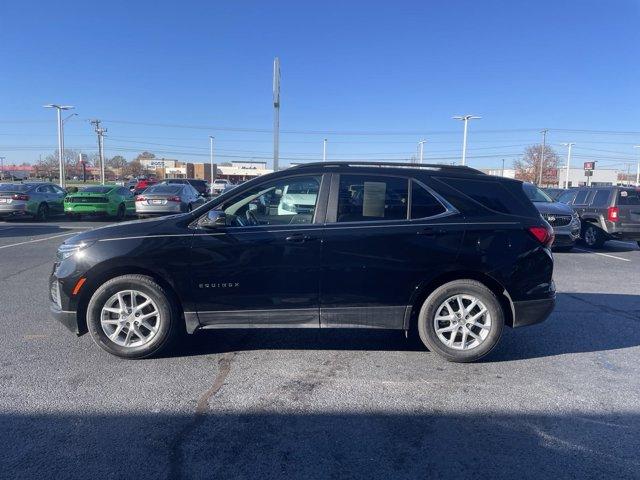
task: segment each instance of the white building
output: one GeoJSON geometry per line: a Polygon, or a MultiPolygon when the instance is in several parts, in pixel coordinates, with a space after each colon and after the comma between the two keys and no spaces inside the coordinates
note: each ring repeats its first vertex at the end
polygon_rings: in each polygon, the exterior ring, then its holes
{"type": "MultiPolygon", "coordinates": [[[[597,165],[591,177],[585,176],[585,171],[581,168],[570,168],[568,179],[569,179],[569,187],[585,186],[588,184],[594,186],[607,186],[616,185],[618,182],[618,170],[614,169],[610,169],[598,168],[597,165]]],[[[559,186],[564,188],[567,177],[566,168],[560,167],[558,169],[558,174],[559,186]]]]}
{"type": "Polygon", "coordinates": [[[515,169],[507,168],[504,169],[500,168],[480,168],[479,170],[489,175],[498,176],[514,179],[516,173],[515,169]]]}

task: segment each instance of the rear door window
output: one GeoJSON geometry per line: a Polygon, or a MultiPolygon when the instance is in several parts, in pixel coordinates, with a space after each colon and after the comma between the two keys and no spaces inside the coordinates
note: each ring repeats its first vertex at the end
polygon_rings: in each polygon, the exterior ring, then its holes
{"type": "Polygon", "coordinates": [[[633,205],[635,206],[640,205],[640,190],[635,189],[626,189],[618,191],[617,205],[621,206],[624,205],[633,205]]]}
{"type": "Polygon", "coordinates": [[[608,201],[610,192],[610,190],[597,190],[595,194],[591,203],[591,206],[596,207],[604,207],[608,205],[608,201]]]}
{"type": "Polygon", "coordinates": [[[586,202],[587,196],[589,192],[588,190],[582,190],[577,193],[577,194],[574,201],[574,205],[586,205],[586,202]]]}
{"type": "Polygon", "coordinates": [[[337,222],[396,220],[407,219],[408,199],[408,179],[404,178],[372,175],[340,175],[337,214],[337,222]]]}
{"type": "Polygon", "coordinates": [[[529,213],[528,204],[534,212],[537,212],[526,197],[521,187],[516,184],[519,189],[522,200],[508,190],[500,182],[491,180],[480,180],[465,178],[439,178],[438,181],[444,182],[487,208],[500,213],[519,215],[529,213]]]}

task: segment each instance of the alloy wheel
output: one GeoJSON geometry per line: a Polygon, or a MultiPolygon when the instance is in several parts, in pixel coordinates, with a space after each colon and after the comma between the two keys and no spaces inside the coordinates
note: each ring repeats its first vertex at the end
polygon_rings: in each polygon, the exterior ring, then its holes
{"type": "Polygon", "coordinates": [[[147,344],[154,338],[158,331],[162,320],[156,303],[144,293],[136,290],[125,290],[115,294],[106,301],[101,311],[100,319],[102,330],[109,339],[116,344],[125,347],[137,347],[147,344]]]}
{"type": "Polygon", "coordinates": [[[435,332],[438,338],[446,347],[457,350],[469,350],[477,347],[485,341],[491,330],[491,313],[480,299],[472,295],[458,294],[448,298],[438,307],[433,322],[435,332]]]}

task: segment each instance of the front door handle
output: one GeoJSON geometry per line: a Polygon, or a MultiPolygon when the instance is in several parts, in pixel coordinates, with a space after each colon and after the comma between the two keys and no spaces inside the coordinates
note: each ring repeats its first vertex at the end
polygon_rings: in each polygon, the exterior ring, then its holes
{"type": "Polygon", "coordinates": [[[292,243],[305,243],[303,242],[314,240],[314,238],[308,235],[298,234],[294,235],[292,235],[285,238],[286,241],[292,243]]]}

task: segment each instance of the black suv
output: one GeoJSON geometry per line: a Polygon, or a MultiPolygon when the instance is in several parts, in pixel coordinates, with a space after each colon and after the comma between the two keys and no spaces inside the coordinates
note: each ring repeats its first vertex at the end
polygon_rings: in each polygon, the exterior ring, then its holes
{"type": "Polygon", "coordinates": [[[489,176],[468,167],[352,162],[306,164],[254,179],[191,212],[153,220],[124,223],[78,234],[61,245],[49,284],[53,315],[78,335],[89,331],[96,343],[110,353],[127,358],[149,357],[162,349],[185,329],[189,334],[201,329],[275,327],[364,328],[393,329],[417,332],[426,346],[451,361],[473,361],[488,353],[498,342],[505,324],[514,327],[542,322],[551,312],[555,301],[552,253],[553,232],[524,193],[521,181],[489,176]]]}
{"type": "Polygon", "coordinates": [[[589,247],[600,248],[608,240],[612,239],[629,240],[636,241],[640,247],[640,188],[634,187],[610,186],[612,187],[585,187],[566,191],[559,197],[558,201],[571,205],[579,215],[582,221],[582,238],[589,247]]]}

